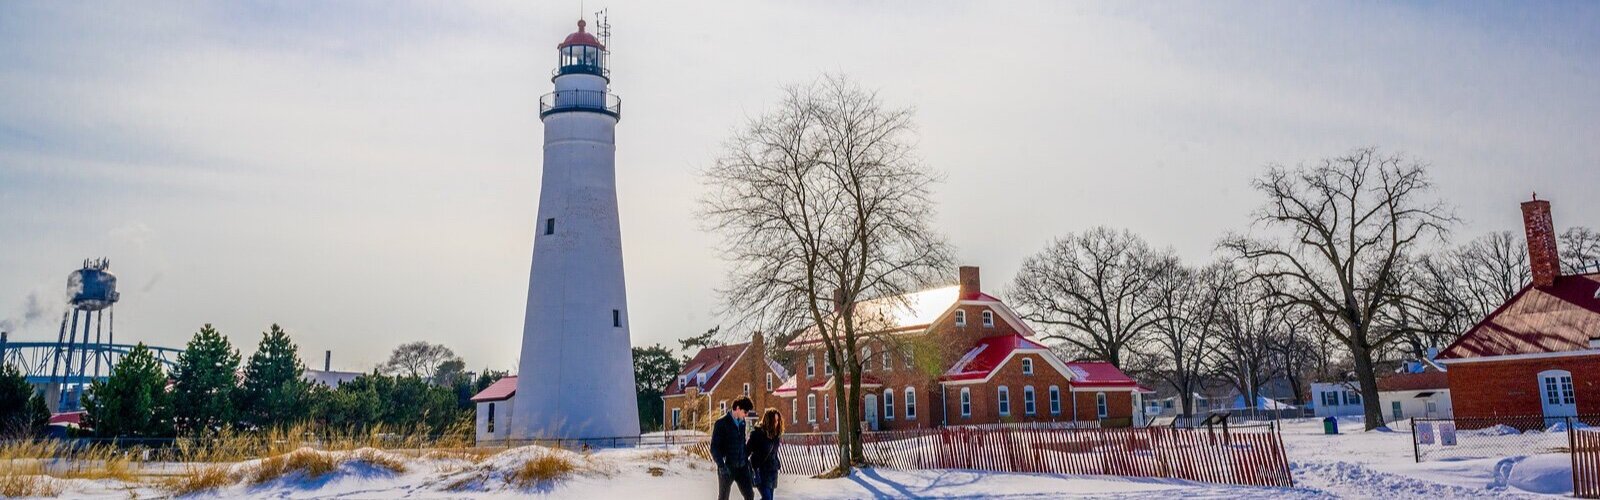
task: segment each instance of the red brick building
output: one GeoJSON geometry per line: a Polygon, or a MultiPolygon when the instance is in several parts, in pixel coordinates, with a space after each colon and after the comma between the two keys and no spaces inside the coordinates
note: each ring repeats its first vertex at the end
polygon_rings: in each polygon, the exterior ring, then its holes
{"type": "MultiPolygon", "coordinates": [[[[856,317],[877,318],[878,328],[866,335],[858,357],[862,362],[862,418],[868,429],[890,430],[946,426],[1075,421],[1108,426],[1124,426],[1142,423],[1141,398],[1148,390],[1107,362],[1065,362],[1033,339],[1035,333],[1009,306],[982,291],[977,267],[960,267],[960,285],[921,291],[898,297],[865,301],[854,305],[856,317]]],[[[839,413],[833,384],[841,383],[832,371],[821,338],[812,330],[799,335],[785,347],[793,353],[792,375],[774,393],[788,412],[789,428],[797,432],[835,432],[839,413]]]]}
{"type": "Polygon", "coordinates": [[[1522,203],[1533,281],[1440,353],[1437,360],[1446,366],[1455,417],[1567,416],[1600,413],[1600,273],[1561,276],[1549,201],[1535,200],[1522,203]]]}
{"type": "Polygon", "coordinates": [[[704,348],[694,356],[663,394],[663,422],[666,430],[689,429],[707,430],[708,423],[722,416],[731,401],[741,395],[750,397],[757,411],[770,407],[786,408],[771,394],[787,376],[782,366],[767,357],[763,335],[755,333],[751,342],[704,348]]]}

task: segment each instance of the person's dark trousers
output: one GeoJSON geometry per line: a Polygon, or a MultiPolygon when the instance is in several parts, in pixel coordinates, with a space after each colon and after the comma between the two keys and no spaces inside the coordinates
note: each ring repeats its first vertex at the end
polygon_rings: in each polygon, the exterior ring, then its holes
{"type": "Polygon", "coordinates": [[[741,467],[727,467],[719,472],[719,488],[718,500],[727,500],[729,496],[730,484],[737,484],[741,495],[746,500],[753,500],[751,471],[747,465],[741,467]]]}
{"type": "Polygon", "coordinates": [[[757,471],[755,479],[755,488],[760,494],[761,500],[772,500],[777,480],[777,470],[764,470],[762,471],[757,471]]]}

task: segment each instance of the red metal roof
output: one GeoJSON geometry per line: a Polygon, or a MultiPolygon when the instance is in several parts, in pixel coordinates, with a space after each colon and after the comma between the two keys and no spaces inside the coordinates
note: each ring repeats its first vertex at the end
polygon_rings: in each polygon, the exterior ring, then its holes
{"type": "Polygon", "coordinates": [[[1401,373],[1389,375],[1378,379],[1377,384],[1379,391],[1403,391],[1436,389],[1440,390],[1449,389],[1446,373],[1434,370],[1420,373],[1401,373]]]}
{"type": "Polygon", "coordinates": [[[1436,359],[1445,360],[1524,354],[1549,353],[1588,350],[1589,339],[1600,334],[1600,288],[1600,273],[1557,277],[1553,285],[1546,287],[1528,286],[1461,336],[1458,340],[1440,352],[1436,359]]]}
{"type": "Polygon", "coordinates": [[[83,417],[87,413],[84,411],[69,412],[54,414],[49,417],[46,425],[69,424],[74,426],[81,425],[83,417]]]}
{"type": "Polygon", "coordinates": [[[697,386],[703,391],[714,388],[749,345],[749,343],[742,343],[704,348],[687,363],[685,367],[664,391],[663,395],[671,395],[682,394],[688,386],[697,386]],[[703,384],[699,383],[698,377],[699,373],[707,373],[703,384]],[[680,379],[687,379],[685,384],[680,384],[680,379]]]}
{"type": "Polygon", "coordinates": [[[489,402],[506,400],[514,396],[517,384],[517,376],[505,376],[496,381],[472,397],[470,401],[477,402],[489,402]]]}
{"type": "Polygon", "coordinates": [[[1082,387],[1137,387],[1138,383],[1115,366],[1109,362],[1089,361],[1074,361],[1066,364],[1067,368],[1073,375],[1072,385],[1082,387]]]}
{"type": "Polygon", "coordinates": [[[583,45],[596,47],[604,49],[604,45],[599,42],[594,36],[585,31],[586,22],[582,20],[578,20],[578,31],[568,35],[560,45],[558,45],[558,49],[576,45],[583,45]]]}
{"type": "Polygon", "coordinates": [[[948,381],[982,379],[987,378],[990,372],[999,366],[1014,351],[1019,349],[1030,350],[1043,350],[1047,348],[1017,334],[1012,334],[983,338],[940,379],[948,381]]]}

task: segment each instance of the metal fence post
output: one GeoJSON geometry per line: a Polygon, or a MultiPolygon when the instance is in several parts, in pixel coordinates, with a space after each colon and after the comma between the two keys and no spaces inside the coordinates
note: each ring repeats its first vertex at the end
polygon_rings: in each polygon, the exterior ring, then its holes
{"type": "Polygon", "coordinates": [[[1418,443],[1416,431],[1416,418],[1412,417],[1410,420],[1411,430],[1411,439],[1413,443],[1414,453],[1414,463],[1420,463],[1420,447],[1418,443]]]}

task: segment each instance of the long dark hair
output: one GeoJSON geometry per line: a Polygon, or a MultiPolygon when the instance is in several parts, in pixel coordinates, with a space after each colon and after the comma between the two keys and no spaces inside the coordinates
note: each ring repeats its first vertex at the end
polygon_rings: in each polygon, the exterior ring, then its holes
{"type": "Polygon", "coordinates": [[[760,427],[766,434],[769,439],[775,439],[782,435],[784,424],[782,423],[781,414],[777,409],[768,407],[764,412],[760,420],[760,427]]]}

